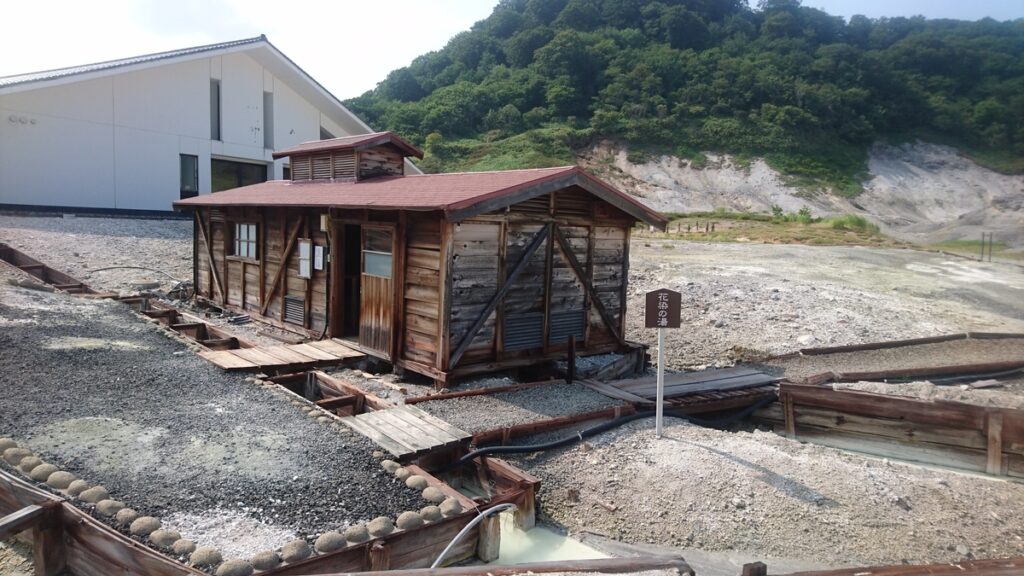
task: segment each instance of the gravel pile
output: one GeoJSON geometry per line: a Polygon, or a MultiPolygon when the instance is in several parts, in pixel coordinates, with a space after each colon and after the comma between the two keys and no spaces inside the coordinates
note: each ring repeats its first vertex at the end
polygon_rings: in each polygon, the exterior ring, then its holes
{"type": "Polygon", "coordinates": [[[1015,265],[981,263],[912,250],[845,247],[713,243],[649,240],[638,236],[631,242],[631,264],[626,337],[650,345],[652,355],[656,354],[657,332],[643,327],[644,294],[649,291],[666,287],[682,293],[682,329],[667,331],[668,367],[698,369],[795,351],[801,348],[852,344],[921,337],[969,331],[1024,332],[1024,268],[1015,265]]]}
{"type": "Polygon", "coordinates": [[[278,395],[244,380],[245,376],[221,372],[118,303],[85,299],[0,285],[0,378],[0,436],[10,436],[59,467],[107,488],[112,496],[143,515],[165,517],[175,512],[204,516],[230,511],[300,536],[313,536],[340,526],[423,507],[421,495],[383,472],[373,454],[377,447],[361,436],[319,424],[278,395]]]}
{"type": "Polygon", "coordinates": [[[415,406],[465,431],[474,433],[570,415],[583,413],[621,405],[621,401],[609,398],[579,384],[562,384],[536,387],[517,391],[422,402],[415,406]]]}
{"type": "Polygon", "coordinates": [[[801,378],[828,371],[840,373],[847,372],[881,371],[893,369],[914,368],[1010,361],[1015,360],[1024,361],[1024,338],[999,339],[959,340],[894,348],[783,358],[767,362],[768,366],[781,370],[788,378],[801,378]]]}
{"type": "Polygon", "coordinates": [[[540,478],[545,488],[541,500],[541,517],[575,531],[589,530],[629,543],[695,548],[710,551],[749,551],[759,558],[772,556],[837,565],[858,565],[942,562],[968,557],[1004,557],[1024,554],[1024,484],[868,458],[789,440],[769,432],[729,432],[700,428],[668,419],[663,440],[655,440],[652,419],[636,421],[572,447],[535,454],[509,457],[514,463],[540,478]]]}

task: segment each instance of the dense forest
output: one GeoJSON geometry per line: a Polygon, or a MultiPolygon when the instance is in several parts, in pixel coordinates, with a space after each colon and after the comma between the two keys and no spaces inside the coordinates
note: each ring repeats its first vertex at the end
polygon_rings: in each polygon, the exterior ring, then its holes
{"type": "Polygon", "coordinates": [[[670,153],[701,163],[704,150],[762,157],[800,185],[829,186],[839,193],[855,194],[866,167],[867,149],[873,141],[918,138],[953,144],[984,164],[1007,172],[1024,170],[1024,19],[1006,22],[851,17],[849,21],[800,4],[799,0],[762,0],[752,7],[743,0],[502,0],[489,17],[451,39],[443,49],[417,57],[409,66],[393,71],[373,90],[345,103],[377,129],[392,129],[422,146],[427,154],[420,167],[428,171],[499,169],[573,163],[575,153],[604,138],[626,143],[632,154],[670,153]]]}

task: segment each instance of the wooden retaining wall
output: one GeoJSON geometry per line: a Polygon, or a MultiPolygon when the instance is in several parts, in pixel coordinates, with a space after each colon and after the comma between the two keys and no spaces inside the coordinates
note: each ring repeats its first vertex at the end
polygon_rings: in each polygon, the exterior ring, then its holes
{"type": "Polygon", "coordinates": [[[1024,410],[981,406],[943,400],[929,401],[850,390],[835,390],[831,387],[783,382],[780,386],[780,402],[756,412],[755,417],[773,424],[791,438],[804,439],[833,447],[883,456],[1024,479],[1024,410]]]}

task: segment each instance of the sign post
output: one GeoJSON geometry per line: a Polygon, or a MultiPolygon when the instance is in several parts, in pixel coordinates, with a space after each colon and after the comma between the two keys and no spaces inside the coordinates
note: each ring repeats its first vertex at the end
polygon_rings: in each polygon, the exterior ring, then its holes
{"type": "Polygon", "coordinates": [[[646,294],[645,303],[645,327],[658,329],[657,391],[656,404],[656,437],[661,439],[663,426],[665,344],[665,329],[670,328],[679,328],[681,324],[681,293],[666,289],[660,289],[646,294]]]}

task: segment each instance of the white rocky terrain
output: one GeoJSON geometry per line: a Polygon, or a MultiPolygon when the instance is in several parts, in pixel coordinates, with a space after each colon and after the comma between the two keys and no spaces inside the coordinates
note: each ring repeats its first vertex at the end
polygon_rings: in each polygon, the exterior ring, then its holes
{"type": "Polygon", "coordinates": [[[954,148],[921,142],[896,146],[876,144],[869,153],[869,179],[863,183],[865,192],[850,200],[824,192],[810,193],[787,185],[785,178],[759,158],[742,165],[728,155],[708,154],[706,168],[694,168],[688,161],[671,156],[664,156],[636,164],[630,161],[626,150],[606,143],[595,147],[582,162],[660,211],[690,212],[711,211],[717,209],[769,213],[773,203],[792,213],[806,206],[817,216],[848,213],[860,214],[879,224],[886,233],[911,241],[925,244],[962,239],[979,240],[982,232],[993,232],[996,240],[1016,248],[1024,248],[1024,175],[1005,175],[983,167],[958,154],[954,148]]]}

